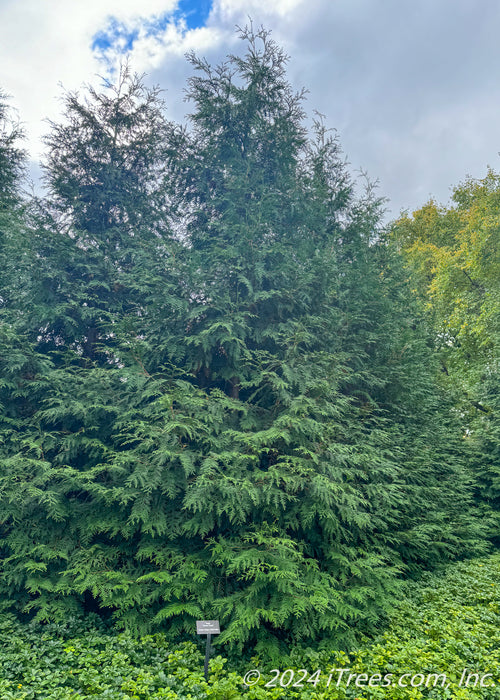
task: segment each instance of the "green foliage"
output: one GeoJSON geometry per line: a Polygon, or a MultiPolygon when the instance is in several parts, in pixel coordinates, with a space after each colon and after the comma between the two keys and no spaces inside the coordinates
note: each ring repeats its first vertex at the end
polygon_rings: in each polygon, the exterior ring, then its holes
{"type": "Polygon", "coordinates": [[[6,95],[0,90],[0,212],[4,213],[7,208],[20,200],[18,188],[20,179],[24,172],[24,153],[19,146],[19,141],[23,136],[22,130],[9,109],[6,95]]]}
{"type": "Polygon", "coordinates": [[[194,643],[169,644],[162,633],[138,639],[106,628],[99,619],[69,620],[59,624],[20,624],[11,614],[0,617],[0,689],[4,700],[91,698],[110,698],[128,700],[186,700],[190,698],[222,700],[279,698],[353,700],[462,699],[495,699],[500,681],[500,592],[499,588],[500,556],[451,565],[445,572],[426,576],[421,583],[409,586],[393,614],[391,623],[385,633],[349,654],[332,650],[326,640],[319,649],[296,646],[290,655],[275,659],[271,665],[266,657],[256,656],[245,662],[211,657],[208,685],[203,678],[203,651],[194,643]],[[243,677],[249,669],[260,669],[262,679],[253,687],[244,686],[243,677]],[[361,674],[378,679],[391,674],[390,685],[372,684],[371,688],[361,674]],[[292,675],[280,675],[274,685],[272,668],[293,670],[293,681],[285,688],[292,675]],[[475,687],[474,673],[492,675],[484,681],[490,687],[475,687]],[[337,687],[340,668],[348,669],[337,687]],[[398,687],[398,681],[405,674],[411,674],[401,679],[408,687],[398,687]],[[358,686],[355,677],[347,684],[348,674],[357,674],[358,686]],[[459,685],[464,669],[469,671],[459,685]],[[439,674],[446,674],[445,684],[439,674]],[[306,681],[300,668],[307,672],[306,681]],[[469,687],[464,681],[470,675],[469,687]],[[410,685],[412,676],[416,687],[410,685]]]}
{"type": "Polygon", "coordinates": [[[166,123],[158,96],[125,70],[115,88],[67,97],[65,122],[52,126],[46,169],[49,197],[32,208],[22,240],[22,278],[27,280],[15,324],[0,339],[13,352],[1,354],[3,404],[0,487],[0,594],[15,610],[58,622],[81,610],[99,610],[135,633],[164,628],[174,640],[191,633],[195,619],[220,617],[223,630],[217,643],[274,651],[294,641],[335,637],[337,646],[349,646],[388,612],[400,577],[478,550],[482,530],[471,509],[473,485],[463,460],[448,396],[434,384],[433,354],[396,258],[379,238],[380,203],[370,190],[357,199],[338,145],[319,120],[310,135],[304,127],[303,94],[295,95],[285,77],[286,58],[266,32],[243,31],[248,53],[215,67],[191,56],[195,71],[187,91],[194,108],[187,129],[166,123]]]}
{"type": "Polygon", "coordinates": [[[22,236],[22,229],[21,222],[23,211],[21,200],[20,191],[22,180],[25,170],[25,153],[20,147],[20,142],[23,137],[23,132],[9,107],[6,96],[0,89],[0,268],[2,272],[0,280],[0,313],[4,310],[15,295],[13,287],[17,288],[17,277],[21,266],[19,258],[19,241],[22,236]]]}
{"type": "Polygon", "coordinates": [[[498,229],[500,198],[500,176],[490,170],[483,180],[469,180],[455,188],[450,207],[439,207],[432,201],[409,217],[403,217],[394,224],[392,236],[402,251],[413,274],[413,280],[420,294],[424,297],[439,335],[438,339],[446,368],[467,391],[483,379],[485,368],[493,369],[498,360],[498,338],[500,327],[500,296],[498,285],[500,270],[500,251],[498,229]]]}
{"type": "Polygon", "coordinates": [[[403,217],[393,225],[392,238],[406,259],[415,290],[425,303],[428,320],[432,325],[445,383],[456,392],[456,409],[461,412],[474,469],[478,478],[478,499],[485,518],[489,520],[492,538],[500,542],[500,475],[498,458],[500,453],[500,409],[498,386],[500,367],[500,235],[500,176],[490,170],[483,180],[468,180],[454,189],[451,207],[439,207],[432,201],[409,217],[403,217]]]}

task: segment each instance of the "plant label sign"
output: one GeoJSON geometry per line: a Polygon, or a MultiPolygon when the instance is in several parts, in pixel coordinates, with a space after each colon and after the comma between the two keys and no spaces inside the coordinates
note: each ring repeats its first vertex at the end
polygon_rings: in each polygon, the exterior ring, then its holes
{"type": "Polygon", "coordinates": [[[203,621],[197,621],[196,623],[197,635],[205,635],[220,634],[220,626],[218,620],[205,620],[203,621]]]}
{"type": "Polygon", "coordinates": [[[211,649],[211,639],[213,634],[220,634],[220,626],[218,620],[205,620],[196,622],[197,632],[198,635],[206,635],[206,648],[204,670],[204,676],[206,681],[208,681],[208,674],[209,660],[211,649]]]}

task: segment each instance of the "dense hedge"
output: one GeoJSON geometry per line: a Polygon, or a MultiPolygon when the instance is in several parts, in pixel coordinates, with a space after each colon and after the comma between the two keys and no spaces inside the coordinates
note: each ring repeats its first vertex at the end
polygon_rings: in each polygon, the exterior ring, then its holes
{"type": "MultiPolygon", "coordinates": [[[[279,663],[270,665],[268,660],[255,658],[239,667],[219,656],[211,660],[210,681],[207,685],[203,678],[203,653],[194,641],[171,646],[160,633],[135,640],[127,634],[112,634],[101,622],[75,621],[62,625],[21,624],[10,614],[2,618],[0,636],[0,697],[4,700],[97,698],[119,700],[179,700],[213,698],[218,700],[280,698],[383,700],[430,698],[482,698],[489,700],[500,697],[500,553],[490,557],[452,565],[444,573],[429,575],[419,584],[411,584],[394,614],[392,622],[385,634],[351,654],[324,650],[297,649],[279,663]],[[336,688],[337,672],[328,689],[324,686],[332,668],[349,668],[351,673],[383,676],[392,673],[394,686],[368,688],[342,683],[336,688]],[[302,688],[263,687],[274,675],[270,669],[276,666],[295,669],[294,683],[299,679],[299,669],[304,668],[311,674],[317,669],[322,669],[322,679],[316,684],[304,682],[302,688]],[[447,673],[448,688],[397,687],[398,677],[407,674],[447,673]],[[469,673],[492,674],[485,682],[488,687],[458,686],[464,667],[469,673]],[[259,668],[263,677],[257,686],[246,688],[242,681],[243,674],[253,668],[259,668]]],[[[358,685],[366,685],[359,675],[358,685]]],[[[286,684],[291,673],[283,677],[286,684]]],[[[415,686],[422,681],[416,676],[415,686]]],[[[411,684],[410,675],[404,682],[411,684]]]]}

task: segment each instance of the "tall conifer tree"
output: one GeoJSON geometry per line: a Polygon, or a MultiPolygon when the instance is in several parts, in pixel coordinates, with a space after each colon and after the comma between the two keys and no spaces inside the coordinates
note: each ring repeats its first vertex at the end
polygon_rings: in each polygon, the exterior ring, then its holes
{"type": "Polygon", "coordinates": [[[32,329],[41,350],[53,359],[54,369],[43,382],[44,399],[30,408],[30,466],[22,453],[11,454],[8,478],[3,479],[4,590],[44,618],[64,613],[67,606],[94,605],[111,609],[122,624],[140,628],[162,623],[173,634],[192,631],[195,617],[221,618],[221,640],[272,645],[327,634],[345,642],[377,620],[386,607],[398,575],[473,550],[477,535],[469,510],[470,486],[455,447],[432,438],[433,424],[442,417],[429,370],[425,337],[416,332],[404,285],[377,237],[380,203],[369,197],[357,199],[337,143],[318,122],[312,137],[306,132],[302,94],[295,94],[285,77],[286,57],[265,31],[243,31],[248,53],[217,67],[191,56],[195,72],[187,91],[194,109],[186,130],[162,122],[156,101],[136,82],[125,81],[125,95],[138,95],[140,104],[118,91],[111,99],[93,92],[91,104],[68,98],[68,122],[49,137],[50,218],[57,223],[40,255],[51,277],[41,314],[32,329]],[[115,139],[118,122],[125,130],[115,139]]]}

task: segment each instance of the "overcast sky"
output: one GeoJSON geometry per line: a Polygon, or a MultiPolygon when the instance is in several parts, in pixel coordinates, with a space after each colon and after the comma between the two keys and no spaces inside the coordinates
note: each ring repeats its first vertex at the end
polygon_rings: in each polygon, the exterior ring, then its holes
{"type": "Polygon", "coordinates": [[[337,129],[352,172],[362,169],[379,182],[379,193],[389,198],[389,215],[396,216],[401,209],[415,209],[432,197],[445,204],[453,187],[467,176],[484,177],[488,165],[500,171],[500,2],[489,0],[140,0],[0,0],[0,88],[10,94],[27,131],[30,154],[36,162],[42,152],[41,137],[48,130],[44,118],[59,119],[62,88],[73,90],[107,75],[119,58],[129,53],[132,69],[148,73],[148,82],[163,86],[170,118],[182,119],[190,107],[183,102],[184,83],[191,70],[183,55],[192,48],[213,63],[241,48],[234,26],[245,24],[250,15],[255,25],[265,25],[290,56],[289,77],[294,86],[308,88],[307,110],[311,113],[315,109],[326,115],[328,125],[337,129]]]}

